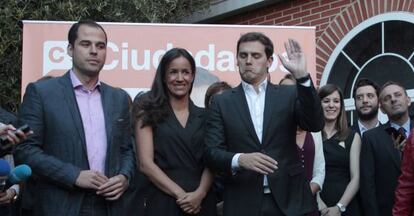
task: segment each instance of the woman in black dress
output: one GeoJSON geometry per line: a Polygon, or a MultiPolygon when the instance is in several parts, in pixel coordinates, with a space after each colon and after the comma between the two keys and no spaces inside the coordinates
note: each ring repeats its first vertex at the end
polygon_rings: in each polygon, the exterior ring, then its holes
{"type": "Polygon", "coordinates": [[[325,122],[325,126],[322,132],[323,138],[323,148],[326,166],[326,173],[323,188],[320,194],[322,209],[322,215],[336,216],[343,215],[356,216],[360,215],[358,203],[355,197],[359,187],[359,160],[360,156],[361,140],[358,134],[349,129],[346,118],[342,93],[337,85],[328,84],[319,89],[319,96],[321,100],[324,113],[325,122]]]}
{"type": "Polygon", "coordinates": [[[140,169],[149,179],[153,183],[147,198],[147,215],[150,216],[215,215],[215,204],[214,195],[209,192],[213,180],[213,176],[203,163],[202,159],[204,147],[203,137],[204,131],[205,113],[203,109],[195,106],[189,97],[192,88],[195,75],[195,63],[193,58],[185,49],[173,48],[164,55],[157,70],[151,90],[138,98],[137,102],[134,106],[135,127],[137,151],[140,169]]]}

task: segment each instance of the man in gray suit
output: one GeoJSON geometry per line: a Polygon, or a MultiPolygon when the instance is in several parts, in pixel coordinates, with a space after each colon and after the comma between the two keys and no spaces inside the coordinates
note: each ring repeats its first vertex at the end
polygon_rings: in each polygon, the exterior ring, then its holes
{"type": "Polygon", "coordinates": [[[33,215],[51,216],[61,215],[123,215],[122,195],[128,187],[135,165],[135,159],[132,147],[128,103],[128,96],[124,91],[110,86],[99,80],[99,74],[105,62],[107,42],[107,37],[103,27],[92,21],[81,21],[72,25],[68,35],[68,54],[73,58],[73,67],[64,76],[29,84],[26,91],[19,113],[19,121],[29,124],[34,132],[27,140],[18,146],[15,153],[16,161],[29,165],[38,177],[35,184],[28,182],[27,189],[33,191],[33,197],[26,197],[32,199],[33,215]]]}

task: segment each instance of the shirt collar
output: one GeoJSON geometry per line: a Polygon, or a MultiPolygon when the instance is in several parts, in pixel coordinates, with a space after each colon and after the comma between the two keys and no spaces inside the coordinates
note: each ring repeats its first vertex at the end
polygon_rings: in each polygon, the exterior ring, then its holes
{"type": "MultiPolygon", "coordinates": [[[[358,120],[358,125],[361,132],[362,133],[366,131],[366,130],[370,130],[364,126],[361,122],[361,121],[358,120]]],[[[376,125],[375,124],[374,128],[379,126],[380,124],[379,120],[376,125]]]]}
{"type": "MultiPolygon", "coordinates": [[[[75,89],[77,88],[81,88],[85,90],[87,89],[85,88],[84,87],[82,83],[76,75],[72,69],[70,71],[70,76],[73,88],[75,89]]],[[[99,79],[98,81],[95,85],[91,90],[95,90],[97,87],[101,85],[101,83],[99,79]]]]}
{"type": "MultiPolygon", "coordinates": [[[[253,92],[257,93],[254,88],[254,86],[242,80],[241,82],[242,84],[243,90],[246,92],[253,92]]],[[[258,86],[259,92],[260,93],[266,90],[268,82],[266,77],[258,86]]]]}
{"type": "Polygon", "coordinates": [[[409,119],[402,125],[401,126],[395,123],[391,122],[391,126],[397,130],[401,127],[403,127],[404,128],[406,133],[409,132],[410,132],[410,119],[409,119]]]}

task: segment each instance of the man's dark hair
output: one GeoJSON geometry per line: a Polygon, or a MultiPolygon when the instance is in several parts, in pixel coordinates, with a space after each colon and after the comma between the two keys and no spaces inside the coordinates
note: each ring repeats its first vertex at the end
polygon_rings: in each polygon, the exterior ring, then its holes
{"type": "Polygon", "coordinates": [[[217,94],[218,92],[223,91],[229,89],[231,89],[231,87],[228,83],[223,81],[218,81],[220,82],[216,82],[211,85],[210,85],[206,91],[204,104],[206,109],[210,107],[211,100],[213,95],[217,94]]]}
{"type": "Polygon", "coordinates": [[[253,42],[257,41],[264,45],[265,47],[265,52],[268,60],[273,55],[274,51],[273,43],[272,42],[267,36],[262,33],[256,32],[248,32],[250,33],[243,34],[239,39],[237,43],[237,54],[239,51],[239,47],[241,43],[248,42],[253,42]]]}
{"type": "Polygon", "coordinates": [[[375,82],[369,79],[365,78],[362,78],[358,80],[353,90],[353,97],[355,100],[356,96],[356,92],[358,88],[366,86],[372,86],[375,90],[377,97],[379,97],[380,89],[379,85],[375,82]]]}
{"type": "Polygon", "coordinates": [[[92,20],[81,20],[76,23],[72,25],[69,31],[68,36],[68,41],[70,45],[74,46],[74,43],[78,36],[78,30],[80,26],[85,25],[92,27],[98,28],[102,30],[104,32],[105,36],[105,42],[107,42],[107,35],[103,27],[94,21],[92,20]]]}
{"type": "Polygon", "coordinates": [[[385,88],[391,85],[395,85],[401,87],[404,91],[405,95],[408,96],[406,89],[401,83],[394,81],[388,81],[381,87],[380,91],[380,95],[382,93],[385,88]]]}

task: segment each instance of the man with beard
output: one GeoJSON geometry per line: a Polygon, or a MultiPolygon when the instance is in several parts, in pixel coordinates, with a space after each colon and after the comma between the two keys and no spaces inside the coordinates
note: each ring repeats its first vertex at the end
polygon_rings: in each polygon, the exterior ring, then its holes
{"type": "Polygon", "coordinates": [[[378,100],[379,88],[378,84],[366,78],[363,78],[358,80],[356,84],[353,92],[353,96],[356,109],[358,117],[358,122],[352,126],[352,129],[358,133],[362,136],[364,132],[380,125],[378,118],[379,101],[378,100]]]}
{"type": "Polygon", "coordinates": [[[380,107],[383,113],[387,115],[389,122],[365,132],[362,141],[360,159],[361,172],[360,187],[360,192],[362,199],[362,205],[365,215],[380,216],[391,216],[394,202],[394,194],[401,171],[400,167],[401,163],[402,151],[404,147],[405,139],[408,136],[413,124],[410,121],[408,110],[411,102],[404,87],[400,84],[395,82],[387,82],[381,89],[379,97],[380,107]]]}

